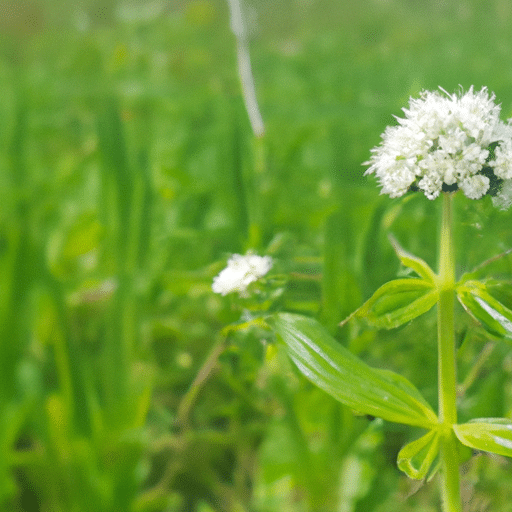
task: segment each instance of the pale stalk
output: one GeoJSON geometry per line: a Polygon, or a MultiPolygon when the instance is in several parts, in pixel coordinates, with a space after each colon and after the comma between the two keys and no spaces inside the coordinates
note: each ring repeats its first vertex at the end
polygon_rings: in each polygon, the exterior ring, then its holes
{"type": "Polygon", "coordinates": [[[265,131],[264,125],[257,101],[252,70],[249,51],[247,31],[244,21],[241,2],[240,0],[228,0],[230,9],[231,27],[237,39],[237,57],[239,74],[241,83],[244,102],[253,132],[256,137],[262,137],[265,131]]]}
{"type": "Polygon", "coordinates": [[[457,422],[456,393],[455,331],[454,326],[455,280],[455,263],[452,228],[452,193],[443,193],[443,204],[440,243],[438,284],[439,298],[437,310],[438,320],[438,375],[439,397],[439,421],[441,425],[442,438],[441,457],[442,461],[441,488],[443,507],[443,512],[461,512],[459,461],[457,442],[451,426],[457,422]]]}

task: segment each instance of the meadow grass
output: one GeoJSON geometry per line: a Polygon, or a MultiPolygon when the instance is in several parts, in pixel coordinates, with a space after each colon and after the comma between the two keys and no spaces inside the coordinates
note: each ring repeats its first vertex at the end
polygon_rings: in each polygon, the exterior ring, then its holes
{"type": "MultiPolygon", "coordinates": [[[[281,271],[291,276],[282,303],[286,310],[317,316],[344,345],[373,365],[383,365],[408,377],[435,407],[436,397],[435,336],[435,313],[389,333],[336,327],[380,285],[401,272],[386,234],[392,233],[405,248],[436,264],[436,207],[423,196],[383,201],[373,179],[364,178],[362,165],[393,114],[422,89],[488,86],[502,102],[504,116],[512,115],[511,5],[499,0],[432,4],[401,0],[354,2],[263,0],[249,4],[250,51],[266,135],[253,138],[241,96],[227,3],[217,0],[135,2],[34,0],[25,2],[0,1],[0,131],[0,510],[25,512],[134,511],[403,511],[428,512],[440,509],[435,485],[410,482],[395,468],[399,448],[417,436],[408,429],[357,415],[307,383],[278,349],[262,344],[260,331],[234,333],[226,344],[218,332],[237,317],[229,299],[213,295],[210,284],[231,253],[252,249],[272,255],[281,271]],[[201,383],[196,395],[187,394],[193,381],[201,383]]],[[[512,415],[510,345],[491,340],[457,310],[461,418],[512,415]],[[476,372],[472,362],[483,352],[476,372]]],[[[459,274],[511,247],[510,213],[496,211],[488,200],[473,203],[457,196],[454,210],[460,226],[456,247],[459,274]]],[[[512,510],[509,459],[468,453],[463,468],[463,495],[468,511],[512,510]]],[[[508,257],[492,263],[493,275],[510,278],[512,260],[508,257]]],[[[497,289],[504,304],[512,305],[510,289],[497,289]]]]}

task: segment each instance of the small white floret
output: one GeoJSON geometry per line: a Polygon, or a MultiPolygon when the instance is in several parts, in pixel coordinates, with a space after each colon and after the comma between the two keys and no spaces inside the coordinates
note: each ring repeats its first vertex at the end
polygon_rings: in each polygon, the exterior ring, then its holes
{"type": "Polygon", "coordinates": [[[232,292],[238,292],[240,296],[247,297],[247,288],[249,284],[264,276],[271,269],[273,262],[271,256],[260,256],[249,253],[245,255],[235,254],[229,259],[226,268],[219,273],[213,280],[212,288],[215,293],[226,295],[232,292]]]}
{"type": "Polygon", "coordinates": [[[493,204],[496,208],[503,210],[508,210],[512,205],[512,179],[504,181],[500,191],[496,196],[492,198],[493,204]]]}
{"type": "Polygon", "coordinates": [[[488,177],[480,175],[474,175],[461,182],[460,186],[466,196],[471,199],[480,199],[486,193],[489,188],[490,181],[488,177]]]}

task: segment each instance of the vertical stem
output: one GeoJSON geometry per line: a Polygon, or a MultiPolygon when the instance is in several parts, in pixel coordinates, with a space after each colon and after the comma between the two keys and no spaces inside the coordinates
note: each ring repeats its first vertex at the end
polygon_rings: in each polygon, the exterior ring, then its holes
{"type": "Polygon", "coordinates": [[[439,411],[440,421],[451,425],[457,421],[455,386],[456,386],[455,365],[454,305],[454,287],[455,283],[454,268],[454,256],[452,234],[452,195],[444,192],[440,242],[439,273],[438,333],[439,377],[439,411]]]}
{"type": "MultiPolygon", "coordinates": [[[[237,55],[238,69],[244,103],[255,140],[253,146],[253,174],[245,187],[237,187],[242,192],[238,192],[239,196],[243,195],[244,188],[248,191],[260,188],[256,184],[256,175],[264,173],[266,169],[264,136],[265,128],[257,100],[255,86],[250,57],[248,30],[244,19],[243,0],[228,0],[230,11],[230,23],[237,42],[237,55]]],[[[261,204],[261,198],[256,194],[252,193],[243,197],[241,203],[245,208],[246,218],[242,218],[246,225],[244,231],[247,235],[249,247],[258,247],[261,242],[261,234],[262,218],[264,214],[261,204]]],[[[244,185],[241,167],[237,170],[235,166],[235,172],[241,177],[240,182],[244,185]]]]}
{"type": "Polygon", "coordinates": [[[438,375],[439,397],[439,419],[442,430],[442,499],[444,512],[461,512],[459,464],[457,442],[451,426],[457,422],[456,393],[455,331],[454,326],[455,272],[455,263],[452,228],[452,193],[443,193],[443,205],[440,242],[438,288],[439,292],[438,313],[438,375]]]}
{"type": "Polygon", "coordinates": [[[228,0],[231,18],[231,28],[237,39],[237,53],[238,67],[242,88],[243,98],[253,132],[256,137],[260,137],[264,135],[265,130],[263,121],[260,112],[256,96],[253,76],[247,39],[247,33],[243,17],[242,6],[240,0],[228,0]]]}

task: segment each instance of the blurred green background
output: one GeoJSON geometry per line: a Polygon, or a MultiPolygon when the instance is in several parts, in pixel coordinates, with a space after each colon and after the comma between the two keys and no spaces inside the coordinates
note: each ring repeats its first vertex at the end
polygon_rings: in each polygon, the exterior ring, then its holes
{"type": "MultiPolygon", "coordinates": [[[[404,247],[436,265],[437,204],[418,194],[395,200],[380,196],[374,179],[363,177],[364,163],[384,129],[421,89],[488,87],[502,104],[504,119],[512,115],[512,4],[507,0],[426,1],[412,0],[252,0],[245,3],[255,84],[266,131],[260,140],[252,136],[242,98],[227,2],[219,0],[80,0],[0,0],[0,510],[8,512],[178,512],[199,511],[432,512],[440,509],[436,483],[411,482],[396,469],[397,451],[420,432],[355,415],[305,381],[281,352],[265,341],[269,334],[253,329],[233,336],[226,351],[215,354],[220,328],[240,318],[230,298],[213,295],[210,283],[232,253],[251,249],[274,256],[276,269],[291,276],[281,304],[285,309],[316,316],[346,345],[371,365],[393,369],[410,379],[436,405],[435,314],[429,313],[408,326],[388,332],[365,331],[353,326],[339,330],[336,326],[380,285],[401,271],[387,237],[392,232],[404,247]],[[210,354],[213,371],[197,374],[210,354]]],[[[512,359],[508,345],[490,340],[458,311],[460,418],[512,415],[512,359]]],[[[494,210],[489,198],[476,202],[457,197],[457,253],[459,274],[512,246],[511,214],[494,210]]],[[[500,457],[469,453],[462,468],[465,511],[512,511],[511,461],[500,457]]],[[[506,257],[485,270],[510,281],[512,261],[506,257]]],[[[501,300],[511,305],[510,287],[500,287],[501,300]]]]}

